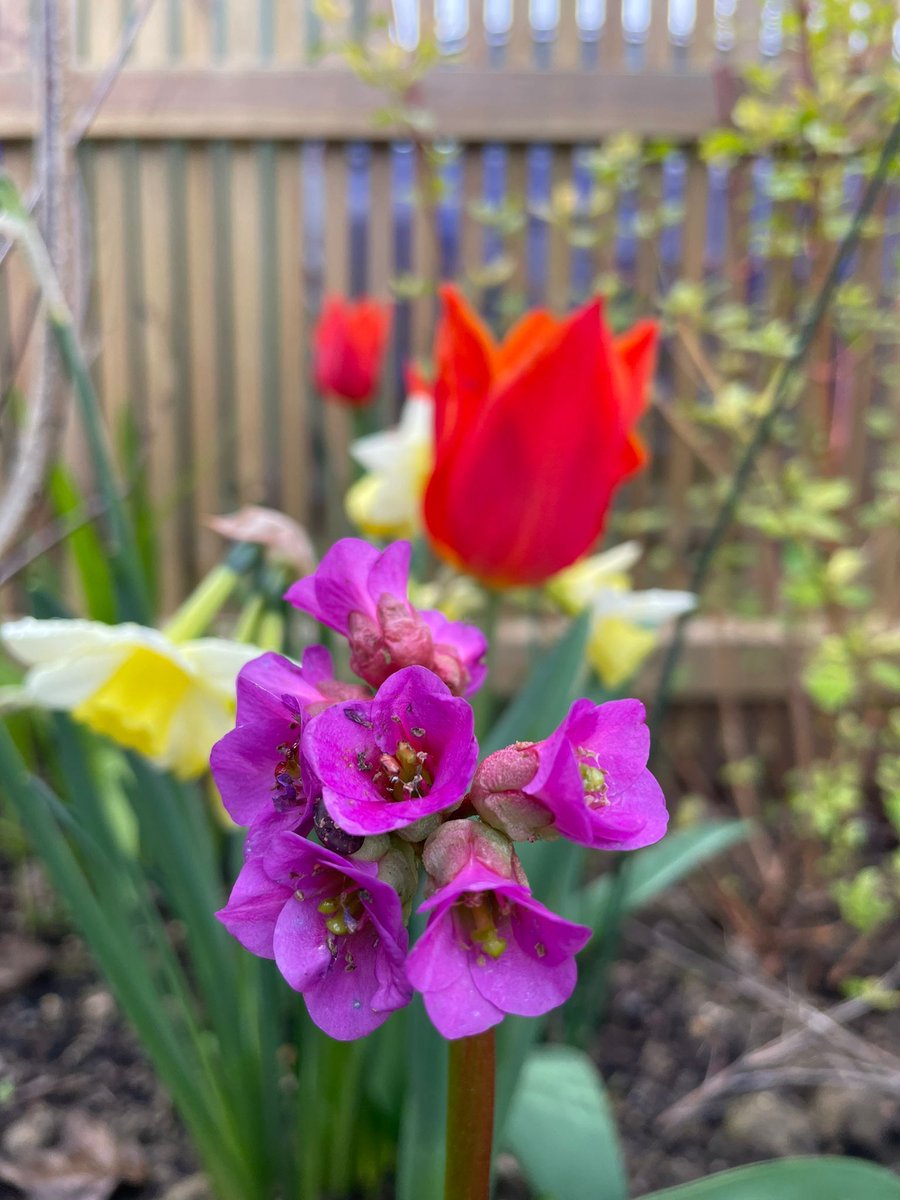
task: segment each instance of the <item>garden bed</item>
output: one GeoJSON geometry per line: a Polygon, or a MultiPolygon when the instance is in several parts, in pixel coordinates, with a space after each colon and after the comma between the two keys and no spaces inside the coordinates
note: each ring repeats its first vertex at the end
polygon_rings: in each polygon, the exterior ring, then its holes
{"type": "MultiPolygon", "coordinates": [[[[793,965],[786,962],[783,979],[768,977],[738,938],[725,938],[690,888],[681,888],[627,926],[608,1021],[592,1045],[615,1108],[635,1196],[747,1162],[793,1154],[818,1152],[850,1154],[900,1168],[900,1113],[893,1098],[842,1086],[850,1069],[820,1037],[771,1071],[766,1090],[740,1090],[749,1080],[672,1122],[672,1106],[742,1055],[797,1026],[792,1008],[797,984],[793,965]],[[821,1084],[799,1088],[789,1082],[799,1069],[824,1072],[821,1084]]],[[[97,1200],[109,1194],[115,1172],[122,1181],[116,1194],[136,1200],[198,1200],[206,1194],[187,1140],[137,1044],[93,970],[87,952],[54,909],[36,867],[24,863],[14,874],[27,876],[31,912],[23,912],[21,887],[5,886],[0,894],[0,936],[18,939],[3,961],[31,961],[30,978],[0,994],[0,1082],[0,1157],[24,1170],[39,1148],[65,1132],[65,1121],[81,1122],[73,1132],[86,1154],[70,1156],[71,1200],[97,1200]]],[[[900,1045],[900,1012],[867,1014],[850,1027],[874,1048],[900,1045]]],[[[512,1158],[501,1155],[499,1197],[512,1200],[527,1196],[512,1158]]],[[[879,945],[871,970],[888,969],[900,952],[900,935],[879,945]]],[[[835,994],[809,997],[821,1009],[840,1001],[835,994]]],[[[0,1182],[2,1199],[22,1192],[0,1182]]]]}

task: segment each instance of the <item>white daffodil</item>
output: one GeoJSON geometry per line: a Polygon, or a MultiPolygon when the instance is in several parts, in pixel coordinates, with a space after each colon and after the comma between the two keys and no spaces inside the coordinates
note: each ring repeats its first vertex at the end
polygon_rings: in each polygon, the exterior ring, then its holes
{"type": "Polygon", "coordinates": [[[196,777],[206,771],[210,749],[233,725],[236,676],[243,665],[259,654],[258,648],[211,637],[175,643],[158,630],[130,623],[111,625],[81,619],[23,619],[0,625],[0,641],[12,655],[28,668],[17,695],[20,704],[70,712],[75,720],[185,778],[196,777]]]}
{"type": "Polygon", "coordinates": [[[547,589],[552,598],[567,612],[577,613],[590,608],[592,617],[587,646],[587,657],[603,684],[610,689],[617,688],[633,675],[655,647],[661,626],[696,607],[696,596],[691,592],[659,589],[632,592],[628,573],[640,557],[641,548],[638,542],[630,541],[597,555],[584,559],[563,571],[548,582],[547,589]]]}
{"type": "Polygon", "coordinates": [[[421,501],[433,463],[433,399],[425,392],[414,392],[405,400],[398,426],[354,440],[349,447],[351,456],[368,472],[349,488],[344,506],[350,519],[364,534],[379,538],[406,538],[414,536],[421,527],[421,501]]]}
{"type": "Polygon", "coordinates": [[[630,586],[628,573],[641,557],[642,549],[637,541],[631,540],[598,554],[581,559],[551,578],[545,586],[549,594],[565,611],[576,614],[590,606],[599,592],[609,588],[626,589],[630,586]]]}

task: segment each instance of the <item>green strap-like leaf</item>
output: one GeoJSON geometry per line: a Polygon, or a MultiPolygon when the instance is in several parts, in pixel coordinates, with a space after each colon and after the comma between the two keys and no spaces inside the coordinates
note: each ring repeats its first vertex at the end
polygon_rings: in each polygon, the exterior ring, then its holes
{"type": "MultiPolygon", "coordinates": [[[[704,862],[748,837],[752,831],[752,823],[745,821],[728,820],[702,822],[688,828],[670,833],[661,841],[629,856],[627,886],[621,904],[621,914],[634,911],[689,874],[704,862]]],[[[582,920],[596,928],[606,914],[612,882],[611,875],[604,875],[586,887],[583,894],[582,920]]]]}
{"type": "Polygon", "coordinates": [[[574,699],[580,694],[580,685],[586,671],[585,648],[590,625],[590,613],[583,613],[571,626],[563,637],[539,658],[524,687],[506,709],[481,744],[482,757],[518,740],[539,740],[549,735],[562,720],[574,699]]]}
{"type": "MultiPolygon", "coordinates": [[[[787,1159],[729,1170],[695,1182],[646,1195],[643,1200],[900,1200],[900,1178],[885,1169],[857,1159],[833,1157],[787,1159]]],[[[605,1193],[598,1189],[594,1194],[594,1200],[605,1200],[605,1193]]]]}
{"type": "Polygon", "coordinates": [[[566,1046],[548,1045],[533,1051],[522,1072],[506,1124],[505,1142],[518,1159],[535,1191],[548,1200],[626,1200],[627,1185],[613,1116],[599,1074],[588,1055],[566,1046]]]}

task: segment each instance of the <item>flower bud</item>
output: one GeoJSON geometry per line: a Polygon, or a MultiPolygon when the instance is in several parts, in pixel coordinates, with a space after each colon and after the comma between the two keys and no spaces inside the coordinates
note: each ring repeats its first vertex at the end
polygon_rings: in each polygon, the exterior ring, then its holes
{"type": "Polygon", "coordinates": [[[514,841],[534,841],[549,834],[552,818],[548,808],[522,791],[532,780],[538,770],[539,762],[538,754],[532,743],[520,742],[496,752],[484,760],[476,772],[470,794],[471,803],[482,820],[514,841]]]}
{"type": "Polygon", "coordinates": [[[425,816],[410,824],[396,831],[397,835],[408,843],[419,843],[424,841],[438,829],[443,819],[443,813],[433,813],[425,816]]]}
{"type": "Polygon", "coordinates": [[[393,888],[398,894],[403,905],[407,905],[414,897],[418,887],[418,866],[415,852],[410,844],[391,837],[388,850],[378,861],[378,878],[393,888]]]}
{"type": "Polygon", "coordinates": [[[379,862],[391,847],[391,840],[388,834],[380,834],[365,837],[359,849],[350,856],[356,861],[371,862],[379,862]]]}
{"type": "Polygon", "coordinates": [[[509,839],[502,833],[478,821],[466,820],[452,820],[445,823],[427,839],[423,851],[423,863],[434,887],[445,887],[474,860],[500,876],[524,884],[525,876],[509,839]]]}

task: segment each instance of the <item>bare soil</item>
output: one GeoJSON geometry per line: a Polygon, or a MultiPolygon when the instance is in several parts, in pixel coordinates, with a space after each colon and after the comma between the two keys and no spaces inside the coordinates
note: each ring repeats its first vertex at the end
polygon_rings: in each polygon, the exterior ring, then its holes
{"type": "MultiPolygon", "coordinates": [[[[859,1064],[827,1038],[815,1037],[772,1068],[762,1090],[751,1089],[753,1074],[675,1123],[665,1116],[673,1105],[752,1049],[799,1027],[793,1002],[805,991],[787,963],[782,978],[767,977],[754,957],[733,935],[725,935],[689,889],[677,889],[661,904],[626,928],[607,1019],[591,1048],[605,1078],[617,1116],[635,1196],[744,1163],[796,1153],[850,1153],[900,1169],[900,1107],[891,1096],[845,1086],[859,1064]],[[813,1072],[815,1082],[797,1087],[796,1071],[813,1072]]],[[[83,944],[71,934],[34,866],[27,863],[7,872],[0,893],[0,972],[0,1163],[24,1159],[36,1148],[58,1139],[63,1119],[75,1112],[109,1134],[122,1160],[104,1168],[127,1181],[67,1193],[71,1200],[95,1200],[113,1194],[121,1200],[201,1200],[203,1187],[190,1146],[150,1068],[95,971],[83,944]],[[16,979],[13,960],[23,963],[24,977],[16,979]]],[[[900,1012],[871,1013],[847,1026],[889,1061],[900,1048],[900,1012]]],[[[498,1195],[507,1198],[527,1196],[513,1161],[501,1159],[498,1195]]],[[[890,966],[900,947],[887,938],[872,969],[890,966]]],[[[0,1181],[0,1200],[39,1193],[0,1181]]],[[[841,1000],[839,995],[820,994],[810,998],[825,1009],[841,1000]]]]}

